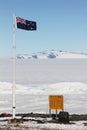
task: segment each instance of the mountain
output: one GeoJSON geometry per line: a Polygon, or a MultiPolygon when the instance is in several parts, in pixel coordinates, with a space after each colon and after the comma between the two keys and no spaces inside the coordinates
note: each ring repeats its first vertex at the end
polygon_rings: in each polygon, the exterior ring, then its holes
{"type": "Polygon", "coordinates": [[[17,58],[20,59],[49,59],[62,58],[87,58],[87,54],[85,51],[84,53],[80,52],[70,52],[59,50],[60,51],[52,50],[48,50],[44,51],[31,54],[21,54],[17,55],[17,58]]]}

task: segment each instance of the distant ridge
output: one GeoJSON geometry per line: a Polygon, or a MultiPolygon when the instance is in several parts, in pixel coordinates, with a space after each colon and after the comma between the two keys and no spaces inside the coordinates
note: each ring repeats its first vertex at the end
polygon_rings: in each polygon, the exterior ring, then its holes
{"type": "Polygon", "coordinates": [[[70,52],[59,50],[60,51],[52,50],[47,50],[45,51],[39,52],[31,54],[18,54],[17,57],[19,59],[52,59],[65,58],[87,58],[87,54],[85,51],[84,53],[80,52],[70,52]]]}

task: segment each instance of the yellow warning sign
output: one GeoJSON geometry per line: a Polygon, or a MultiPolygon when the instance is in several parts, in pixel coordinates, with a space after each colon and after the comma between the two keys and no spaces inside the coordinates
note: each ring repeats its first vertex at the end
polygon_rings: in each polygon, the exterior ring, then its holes
{"type": "Polygon", "coordinates": [[[49,109],[62,109],[63,111],[63,95],[49,95],[49,109]]]}

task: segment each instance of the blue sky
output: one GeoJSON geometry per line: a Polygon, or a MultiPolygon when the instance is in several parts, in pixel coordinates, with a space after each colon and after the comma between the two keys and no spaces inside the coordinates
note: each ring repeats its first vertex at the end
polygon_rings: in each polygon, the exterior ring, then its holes
{"type": "Polygon", "coordinates": [[[0,26],[0,37],[1,35],[0,42],[0,57],[5,56],[10,56],[12,55],[13,35],[13,14],[15,11],[16,15],[16,16],[29,20],[36,21],[37,23],[37,31],[27,31],[19,29],[16,29],[16,46],[17,54],[22,54],[38,52],[46,50],[50,50],[52,49],[56,50],[73,51],[87,51],[87,0],[0,0],[0,26]]]}

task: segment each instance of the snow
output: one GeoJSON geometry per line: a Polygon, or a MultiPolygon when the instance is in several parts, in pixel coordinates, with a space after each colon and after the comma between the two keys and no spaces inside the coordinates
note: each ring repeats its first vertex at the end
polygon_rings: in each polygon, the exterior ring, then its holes
{"type": "Polygon", "coordinates": [[[70,52],[64,51],[60,50],[62,51],[51,50],[47,50],[45,51],[39,52],[32,54],[20,54],[16,57],[19,59],[49,59],[62,58],[72,58],[70,59],[75,58],[73,59],[82,58],[87,58],[87,52],[84,53],[78,52],[79,53],[75,52],[70,52]],[[35,58],[34,56],[35,54],[35,58]]]}
{"type": "MultiPolygon", "coordinates": [[[[42,85],[42,88],[41,85],[38,85],[34,87],[33,85],[28,87],[26,85],[22,85],[16,84],[16,93],[19,94],[33,94],[38,95],[38,94],[42,95],[57,94],[78,94],[76,93],[81,94],[86,94],[87,92],[87,84],[82,83],[78,82],[62,82],[64,83],[49,84],[45,85],[47,84],[42,85]]],[[[12,83],[4,82],[0,82],[0,90],[1,94],[10,94],[12,93],[11,88],[12,90],[12,83]]]]}
{"type": "Polygon", "coordinates": [[[30,122],[25,122],[22,124],[20,124],[16,125],[18,124],[14,124],[10,125],[6,123],[8,122],[1,123],[3,124],[0,123],[0,128],[5,128],[5,130],[7,130],[9,128],[12,130],[16,130],[14,129],[19,130],[27,130],[25,129],[30,130],[87,130],[87,126],[83,126],[85,125],[82,123],[87,123],[86,121],[77,121],[79,122],[75,122],[75,124],[57,124],[51,123],[39,124],[32,122],[34,123],[30,122]]]}
{"type": "MultiPolygon", "coordinates": [[[[49,95],[56,95],[54,94],[61,95],[61,93],[64,97],[64,106],[65,110],[69,112],[70,113],[86,114],[87,112],[86,110],[87,106],[86,101],[87,103],[87,84],[76,82],[66,82],[62,83],[51,84],[37,85],[35,86],[31,85],[31,86],[21,85],[17,84],[16,87],[16,94],[17,112],[24,112],[22,113],[31,112],[35,112],[48,113],[49,111],[48,99],[49,95]],[[84,109],[83,106],[83,105],[80,104],[84,104],[84,109]]],[[[12,88],[12,84],[10,83],[4,82],[0,82],[0,94],[2,98],[1,97],[0,104],[1,104],[0,111],[6,111],[11,112],[11,106],[12,98],[11,100],[12,88]]]]}
{"type": "Polygon", "coordinates": [[[80,127],[79,124],[73,125],[74,124],[70,125],[66,125],[62,124],[63,125],[59,124],[54,124],[50,123],[52,124],[46,123],[48,124],[42,124],[44,125],[38,124],[33,124],[35,125],[29,124],[28,126],[33,129],[34,128],[36,128],[36,130],[38,129],[51,130],[87,130],[87,127],[86,126],[82,126],[84,125],[80,123],[80,127]]]}
{"type": "MultiPolygon", "coordinates": [[[[87,114],[87,74],[86,70],[87,66],[87,60],[85,59],[67,59],[69,60],[63,59],[48,60],[43,59],[45,60],[17,60],[17,66],[16,93],[16,112],[19,113],[37,112],[42,113],[49,113],[49,109],[48,96],[54,94],[63,95],[64,99],[64,110],[69,112],[71,114],[87,114]]],[[[12,59],[1,59],[0,66],[0,113],[5,112],[11,113],[12,111],[12,59]]],[[[27,122],[24,123],[19,126],[25,125],[22,127],[28,127],[32,130],[42,129],[55,130],[83,130],[87,130],[87,126],[83,126],[85,125],[83,123],[86,121],[75,122],[76,124],[69,125],[59,124],[49,124],[51,123],[45,124],[34,124],[27,122]]],[[[3,128],[6,123],[6,121],[4,125],[2,122],[0,122],[3,126],[3,128]]]]}
{"type": "Polygon", "coordinates": [[[87,55],[78,53],[73,53],[67,52],[63,52],[61,53],[60,53],[58,58],[75,58],[73,59],[77,58],[75,59],[82,58],[87,58],[87,55]]]}
{"type": "MultiPolygon", "coordinates": [[[[8,124],[7,121],[0,121],[0,128],[5,128],[3,129],[8,130],[9,127],[11,130],[16,130],[14,129],[19,130],[27,130],[25,129],[30,130],[87,130],[87,126],[84,125],[84,123],[87,123],[87,121],[71,121],[70,124],[65,124],[61,123],[63,124],[55,123],[48,123],[40,124],[34,121],[27,121],[26,123],[26,121],[20,124],[14,124],[16,123],[12,124],[8,124]]],[[[6,119],[11,119],[11,117],[8,117],[4,119],[6,119]]],[[[0,120],[1,120],[5,118],[2,118],[0,118],[0,120]]],[[[18,118],[17,116],[16,118],[18,118]]]]}
{"type": "MultiPolygon", "coordinates": [[[[87,74],[86,70],[87,64],[87,60],[85,59],[59,59],[51,60],[47,59],[45,60],[17,60],[16,67],[17,67],[16,74],[16,102],[17,106],[16,108],[16,112],[24,112],[22,113],[29,112],[40,112],[47,113],[49,112],[48,103],[48,99],[49,95],[56,94],[65,96],[64,97],[64,109],[70,113],[85,114],[87,113],[86,109],[87,107],[87,103],[86,105],[87,99],[87,74]],[[82,104],[84,104],[84,108],[83,106],[82,104]]],[[[6,111],[9,113],[13,112],[12,111],[12,59],[1,59],[0,66],[0,97],[1,95],[0,103],[1,107],[0,108],[0,112],[6,111]]]]}

